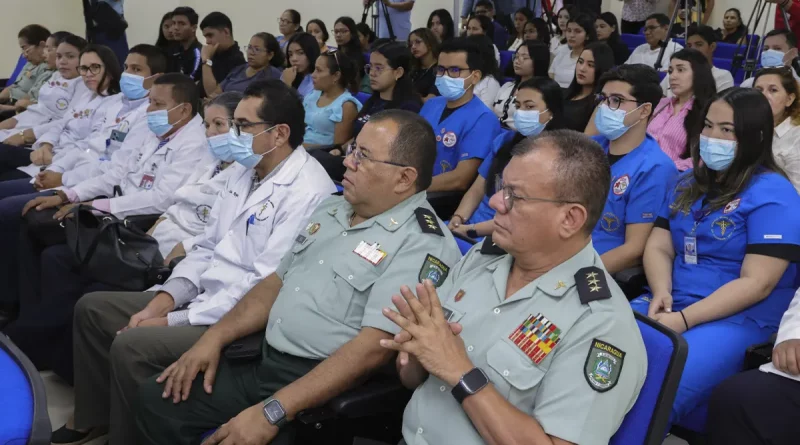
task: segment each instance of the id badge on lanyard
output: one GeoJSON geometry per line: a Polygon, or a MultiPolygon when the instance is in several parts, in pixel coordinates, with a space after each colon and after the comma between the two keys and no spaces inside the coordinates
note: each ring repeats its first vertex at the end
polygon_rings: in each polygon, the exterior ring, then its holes
{"type": "Polygon", "coordinates": [[[684,236],[684,262],[687,264],[692,264],[694,265],[698,263],[697,240],[695,233],[698,226],[704,217],[705,217],[711,212],[705,212],[701,209],[693,212],[694,224],[692,230],[688,235],[684,236]]]}

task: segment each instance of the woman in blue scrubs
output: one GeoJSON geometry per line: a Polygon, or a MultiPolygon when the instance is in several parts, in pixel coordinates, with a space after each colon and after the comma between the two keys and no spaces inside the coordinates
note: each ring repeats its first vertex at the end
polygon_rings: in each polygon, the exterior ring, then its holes
{"type": "Polygon", "coordinates": [[[758,90],[733,88],[711,103],[703,114],[704,124],[701,135],[690,135],[690,148],[694,169],[682,175],[660,211],[644,253],[645,272],[652,292],[632,301],[633,308],[683,335],[689,346],[688,357],[672,410],[671,422],[678,422],[695,408],[704,406],[713,388],[728,377],[740,371],[746,350],[751,345],[764,342],[774,333],[794,294],[797,271],[793,262],[800,260],[800,197],[774,160],[772,155],[773,119],[769,103],[758,90]]]}
{"type": "Polygon", "coordinates": [[[492,153],[485,158],[478,169],[478,176],[462,199],[457,209],[448,224],[449,229],[473,239],[480,239],[493,232],[493,219],[495,211],[489,207],[489,200],[495,192],[495,176],[501,173],[510,159],[512,148],[526,137],[534,137],[545,130],[555,130],[564,128],[563,101],[560,87],[554,80],[544,77],[536,77],[521,83],[516,94],[514,120],[516,130],[504,129],[494,140],[492,153]]]}

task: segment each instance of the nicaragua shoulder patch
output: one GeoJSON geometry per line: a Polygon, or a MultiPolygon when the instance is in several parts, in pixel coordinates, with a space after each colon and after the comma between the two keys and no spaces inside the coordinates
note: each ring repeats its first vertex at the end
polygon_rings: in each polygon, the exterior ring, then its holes
{"type": "Polygon", "coordinates": [[[607,299],[611,298],[611,294],[610,289],[606,280],[605,273],[602,269],[593,266],[580,269],[574,276],[580,300],[582,304],[588,304],[589,302],[607,299]]]}
{"type": "Polygon", "coordinates": [[[426,257],[420,270],[418,278],[420,283],[427,279],[431,280],[434,286],[438,288],[445,280],[449,273],[450,267],[437,258],[429,254],[426,257]]]}
{"type": "Polygon", "coordinates": [[[416,217],[421,229],[424,233],[428,233],[435,234],[440,236],[444,236],[443,232],[437,221],[436,217],[432,211],[428,209],[422,207],[418,207],[415,211],[416,217]]]}
{"type": "Polygon", "coordinates": [[[506,251],[495,244],[492,239],[492,235],[487,235],[484,239],[482,246],[481,245],[480,253],[486,255],[503,255],[507,253],[506,251]]]}
{"type": "Polygon", "coordinates": [[[618,382],[623,365],[626,353],[610,344],[597,339],[593,339],[591,345],[584,367],[584,375],[590,387],[594,390],[601,393],[611,390],[618,382]]]}

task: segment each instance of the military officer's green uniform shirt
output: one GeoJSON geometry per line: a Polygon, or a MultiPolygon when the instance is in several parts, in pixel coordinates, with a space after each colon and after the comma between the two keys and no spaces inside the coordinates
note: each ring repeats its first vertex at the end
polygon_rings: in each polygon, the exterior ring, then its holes
{"type": "MultiPolygon", "coordinates": [[[[644,344],[631,309],[623,293],[606,272],[599,256],[590,243],[576,255],[505,299],[506,283],[514,258],[502,252],[492,254],[491,238],[487,238],[483,245],[476,246],[453,270],[439,292],[446,317],[463,325],[462,337],[471,362],[485,372],[498,392],[519,410],[534,417],[548,435],[582,445],[606,444],[636,400],[646,375],[646,356],[644,344]]],[[[430,376],[415,392],[405,411],[403,419],[403,435],[407,445],[484,444],[483,440],[461,407],[451,394],[451,387],[436,377],[430,376]]]]}
{"type": "Polygon", "coordinates": [[[351,228],[349,222],[353,212],[352,207],[341,197],[333,197],[323,202],[310,218],[308,227],[301,231],[289,253],[284,257],[275,273],[284,283],[270,314],[266,331],[267,342],[275,349],[294,356],[320,360],[325,359],[358,334],[362,327],[370,327],[394,334],[400,329],[382,314],[382,308],[393,307],[391,296],[400,293],[401,284],[412,288],[423,279],[430,279],[441,285],[462,254],[449,231],[445,230],[426,200],[426,193],[421,191],[389,210],[351,228]]]}
{"type": "MultiPolygon", "coordinates": [[[[31,89],[38,83],[40,87],[44,83],[39,81],[43,78],[48,78],[52,75],[53,71],[49,69],[48,64],[44,62],[38,65],[34,65],[27,61],[14,83],[9,88],[10,98],[15,101],[19,100],[25,96],[30,94],[31,89]]],[[[36,96],[38,98],[38,89],[36,96]]]]}

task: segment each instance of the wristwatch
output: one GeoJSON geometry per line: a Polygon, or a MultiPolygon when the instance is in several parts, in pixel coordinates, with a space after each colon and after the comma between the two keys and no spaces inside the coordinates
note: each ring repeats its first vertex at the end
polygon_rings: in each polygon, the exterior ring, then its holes
{"type": "Polygon", "coordinates": [[[207,59],[204,63],[210,67],[213,67],[213,63],[212,59],[208,58],[210,59],[207,59]]]}
{"type": "Polygon", "coordinates": [[[479,236],[473,225],[472,224],[471,228],[466,231],[466,236],[472,239],[477,239],[479,236]]]}
{"type": "Polygon", "coordinates": [[[271,398],[264,402],[263,409],[263,413],[270,424],[280,428],[285,425],[288,421],[285,410],[281,403],[277,399],[271,398]]]}
{"type": "Polygon", "coordinates": [[[460,405],[465,398],[474,394],[485,388],[490,381],[484,372],[480,368],[476,367],[462,376],[459,382],[450,392],[460,405]]]}

